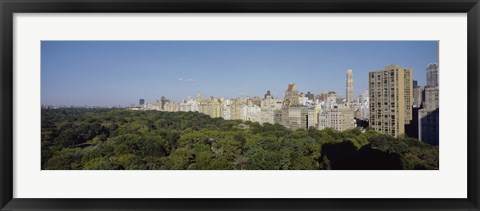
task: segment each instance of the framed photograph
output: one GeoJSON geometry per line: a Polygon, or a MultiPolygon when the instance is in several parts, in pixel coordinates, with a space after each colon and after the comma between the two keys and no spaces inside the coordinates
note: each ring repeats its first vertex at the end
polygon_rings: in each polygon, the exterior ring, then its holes
{"type": "Polygon", "coordinates": [[[167,210],[239,210],[358,210],[362,209],[407,210],[479,210],[478,82],[479,12],[478,0],[386,1],[262,1],[175,1],[153,0],[136,2],[127,0],[97,1],[1,1],[1,77],[0,206],[2,210],[42,210],[65,209],[93,210],[142,209],[167,210]]]}

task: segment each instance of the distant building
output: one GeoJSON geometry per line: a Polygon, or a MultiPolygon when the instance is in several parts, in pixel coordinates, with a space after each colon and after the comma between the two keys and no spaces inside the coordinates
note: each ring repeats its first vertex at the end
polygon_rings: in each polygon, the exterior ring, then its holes
{"type": "Polygon", "coordinates": [[[267,90],[266,94],[264,95],[264,99],[268,99],[266,98],[270,96],[271,97],[272,96],[270,90],[267,90]]]}
{"type": "Polygon", "coordinates": [[[320,114],[318,127],[321,131],[322,130],[326,128],[331,128],[339,131],[343,131],[348,129],[355,128],[354,110],[351,108],[345,107],[341,108],[335,107],[335,108],[325,111],[320,114]]]}
{"type": "Polygon", "coordinates": [[[418,134],[419,140],[425,143],[427,143],[431,145],[439,145],[439,109],[436,109],[432,111],[429,111],[425,109],[420,109],[418,115],[418,134]]]}
{"type": "Polygon", "coordinates": [[[313,101],[314,99],[314,94],[309,91],[308,91],[306,95],[305,93],[305,97],[309,98],[307,99],[313,101]]]}
{"type": "Polygon", "coordinates": [[[287,106],[296,106],[300,104],[299,99],[300,95],[295,84],[289,84],[287,89],[285,92],[284,105],[287,106]]]}
{"type": "Polygon", "coordinates": [[[412,69],[402,68],[397,65],[390,65],[381,70],[369,72],[369,99],[370,119],[369,123],[371,127],[378,132],[396,137],[405,133],[405,125],[409,124],[412,119],[413,95],[413,78],[412,69]]]}
{"type": "Polygon", "coordinates": [[[275,124],[277,123],[280,124],[282,123],[282,113],[283,101],[279,99],[275,99],[271,96],[266,96],[268,97],[261,102],[260,111],[260,117],[259,122],[262,124],[266,123],[275,124]]]}
{"type": "Polygon", "coordinates": [[[359,105],[360,119],[368,121],[369,119],[369,113],[370,115],[369,108],[369,94],[368,90],[365,90],[364,94],[360,95],[359,100],[359,105]]]}
{"type": "Polygon", "coordinates": [[[225,100],[222,102],[221,113],[221,117],[226,120],[231,120],[232,118],[231,109],[232,111],[231,106],[231,100],[225,100]]]}
{"type": "Polygon", "coordinates": [[[413,106],[418,108],[422,107],[422,102],[423,102],[425,97],[424,88],[423,86],[415,86],[413,90],[414,101],[413,106]]]}
{"type": "Polygon", "coordinates": [[[188,98],[188,99],[183,101],[183,102],[179,104],[179,107],[180,111],[190,112],[198,112],[200,109],[200,103],[195,100],[194,100],[189,97],[188,98]]]}
{"type": "Polygon", "coordinates": [[[165,105],[169,100],[166,99],[166,97],[162,96],[160,100],[161,108],[161,110],[165,110],[165,105]]]}
{"type": "Polygon", "coordinates": [[[337,93],[333,92],[328,92],[328,96],[327,94],[325,101],[325,110],[331,109],[338,105],[339,97],[337,93]]]}
{"type": "Polygon", "coordinates": [[[346,89],[346,103],[352,103],[354,100],[354,95],[353,78],[353,73],[352,69],[348,69],[347,72],[346,89]]]}
{"type": "Polygon", "coordinates": [[[243,105],[241,112],[241,118],[243,121],[247,121],[258,122],[260,119],[260,113],[261,109],[260,107],[256,105],[251,104],[249,105],[243,105]]]}
{"type": "Polygon", "coordinates": [[[288,128],[293,129],[304,128],[306,129],[312,126],[315,127],[315,117],[316,119],[314,108],[310,107],[296,106],[292,107],[284,107],[282,110],[282,125],[283,125],[288,128]]]}
{"type": "Polygon", "coordinates": [[[418,138],[423,142],[433,145],[439,145],[439,80],[439,69],[438,64],[433,63],[428,65],[426,69],[427,77],[427,85],[424,90],[424,101],[422,107],[418,113],[418,138]]]}
{"type": "Polygon", "coordinates": [[[219,99],[212,97],[209,98],[201,100],[200,109],[199,107],[199,112],[208,115],[213,118],[221,117],[222,104],[221,103],[219,99]]]}
{"type": "Polygon", "coordinates": [[[143,99],[139,99],[139,104],[142,108],[145,104],[145,100],[143,99]]]}
{"type": "Polygon", "coordinates": [[[439,69],[438,64],[434,63],[427,65],[427,86],[430,87],[435,87],[439,86],[439,79],[438,81],[439,73],[439,69]]]}
{"type": "Polygon", "coordinates": [[[259,122],[262,124],[266,123],[273,124],[281,124],[282,122],[282,109],[278,109],[271,107],[263,107],[262,109],[261,107],[260,118],[259,122]]]}
{"type": "Polygon", "coordinates": [[[437,110],[435,109],[439,108],[439,87],[428,87],[428,85],[425,89],[424,94],[425,92],[424,104],[423,108],[430,111],[437,110]]]}
{"type": "Polygon", "coordinates": [[[412,121],[410,121],[410,123],[405,126],[405,134],[409,137],[415,138],[419,139],[419,115],[420,107],[415,107],[415,105],[412,109],[412,121]]]}

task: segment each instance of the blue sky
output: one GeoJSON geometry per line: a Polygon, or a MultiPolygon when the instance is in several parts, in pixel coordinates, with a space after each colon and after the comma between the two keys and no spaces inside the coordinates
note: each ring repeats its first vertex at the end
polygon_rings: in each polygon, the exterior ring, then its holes
{"type": "Polygon", "coordinates": [[[230,98],[242,96],[262,96],[269,89],[275,97],[282,97],[289,83],[295,83],[301,92],[311,91],[317,94],[323,91],[335,91],[345,96],[346,73],[348,68],[353,69],[355,96],[361,95],[368,85],[368,72],[381,69],[390,64],[394,64],[413,69],[414,79],[424,86],[426,79],[425,67],[430,63],[438,62],[438,42],[434,41],[42,41],[41,54],[41,94],[42,104],[78,105],[115,106],[125,106],[138,103],[138,99],[142,98],[149,102],[164,96],[174,101],[178,101],[199,92],[205,97],[213,96],[230,98]]]}

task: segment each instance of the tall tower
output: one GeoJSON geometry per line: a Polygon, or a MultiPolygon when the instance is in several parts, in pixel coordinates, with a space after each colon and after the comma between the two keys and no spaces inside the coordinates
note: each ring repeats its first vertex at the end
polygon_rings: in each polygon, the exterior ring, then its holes
{"type": "Polygon", "coordinates": [[[434,63],[427,65],[427,86],[430,87],[435,87],[439,86],[438,75],[438,64],[434,63]]]}
{"type": "Polygon", "coordinates": [[[353,73],[351,69],[348,69],[347,72],[346,90],[346,102],[348,103],[352,103],[354,100],[354,95],[353,78],[353,73]]]}
{"type": "Polygon", "coordinates": [[[390,135],[397,137],[405,133],[405,125],[409,124],[412,119],[413,93],[413,77],[411,69],[402,68],[397,65],[390,65],[381,70],[369,72],[369,100],[370,122],[371,127],[378,132],[390,135]]]}
{"type": "Polygon", "coordinates": [[[439,67],[437,63],[433,63],[428,65],[426,69],[427,75],[427,85],[424,89],[424,101],[422,105],[422,109],[418,110],[418,138],[423,142],[428,143],[432,145],[439,145],[439,80],[438,82],[439,67]]]}

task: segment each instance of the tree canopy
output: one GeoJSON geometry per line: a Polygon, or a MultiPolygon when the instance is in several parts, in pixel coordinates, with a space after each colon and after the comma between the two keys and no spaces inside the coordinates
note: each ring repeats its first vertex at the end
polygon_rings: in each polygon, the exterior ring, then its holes
{"type": "Polygon", "coordinates": [[[215,118],[196,112],[135,111],[120,109],[97,109],[64,108],[60,109],[42,109],[41,137],[42,157],[42,169],[49,170],[198,170],[282,170],[363,169],[439,169],[438,146],[431,146],[414,139],[406,137],[395,138],[369,130],[363,132],[358,129],[352,129],[341,132],[330,129],[318,130],[312,127],[308,129],[290,130],[279,124],[266,124],[262,125],[253,122],[215,118]]]}

